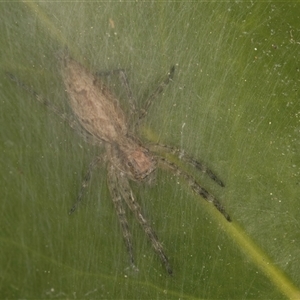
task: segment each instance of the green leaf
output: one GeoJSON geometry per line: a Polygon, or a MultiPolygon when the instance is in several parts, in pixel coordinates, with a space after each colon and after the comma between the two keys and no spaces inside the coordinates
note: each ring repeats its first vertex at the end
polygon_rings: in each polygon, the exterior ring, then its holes
{"type": "MultiPolygon", "coordinates": [[[[300,114],[299,94],[300,42],[298,3],[180,2],[74,2],[45,2],[2,3],[0,27],[1,61],[1,181],[0,290],[1,298],[38,298],[179,299],[300,299],[300,270],[299,266],[300,230],[299,188],[300,160],[299,152],[300,114]],[[60,73],[59,54],[65,47],[78,60],[94,71],[126,68],[134,95],[140,108],[172,65],[177,65],[174,80],[150,108],[141,131],[141,138],[145,143],[158,141],[178,148],[207,164],[226,183],[224,188],[218,187],[209,179],[186,166],[187,170],[225,206],[233,221],[229,224],[214,207],[192,192],[187,183],[165,170],[158,170],[156,182],[151,185],[132,183],[134,193],[163,244],[174,270],[174,276],[168,276],[133,216],[128,213],[139,273],[130,272],[128,258],[116,215],[107,189],[105,165],[95,171],[83,205],[70,217],[67,213],[76,198],[82,177],[93,157],[104,153],[103,149],[87,144],[63,122],[5,76],[5,72],[12,73],[65,112],[70,113],[60,73]]],[[[124,89],[118,82],[112,81],[110,85],[120,98],[122,107],[128,113],[128,103],[124,89]]]]}

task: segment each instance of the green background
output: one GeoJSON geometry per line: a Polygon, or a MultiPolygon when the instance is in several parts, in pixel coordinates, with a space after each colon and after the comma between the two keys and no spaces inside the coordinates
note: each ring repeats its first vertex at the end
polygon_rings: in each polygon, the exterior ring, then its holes
{"type": "MultiPolygon", "coordinates": [[[[299,181],[300,167],[299,144],[300,122],[299,87],[300,79],[300,5],[296,3],[170,2],[95,2],[55,2],[1,3],[0,39],[1,47],[0,99],[1,203],[0,232],[0,298],[15,298],[200,299],[299,299],[300,271],[300,228],[299,181]],[[79,60],[93,71],[126,68],[131,86],[140,108],[173,64],[177,66],[174,80],[151,108],[141,130],[141,139],[175,146],[206,162],[226,184],[225,188],[218,187],[204,176],[189,169],[192,174],[223,203],[234,221],[230,224],[210,205],[191,191],[186,183],[165,170],[158,170],[156,182],[149,186],[139,183],[132,183],[133,191],[163,244],[174,270],[174,277],[168,276],[135,219],[129,214],[129,221],[134,240],[135,257],[140,271],[136,274],[128,270],[128,257],[106,183],[106,171],[104,165],[94,172],[84,205],[70,218],[67,213],[77,195],[82,177],[92,158],[104,150],[87,144],[59,118],[37,102],[30,94],[19,88],[4,75],[7,70],[17,76],[66,112],[70,112],[60,73],[58,53],[66,47],[79,60]]],[[[128,108],[127,99],[119,83],[112,80],[111,86],[119,96],[123,109],[128,108]]]]}

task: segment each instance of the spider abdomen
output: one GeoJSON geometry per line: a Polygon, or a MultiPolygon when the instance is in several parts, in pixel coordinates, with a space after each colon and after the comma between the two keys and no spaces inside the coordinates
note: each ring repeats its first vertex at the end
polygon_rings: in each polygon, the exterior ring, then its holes
{"type": "Polygon", "coordinates": [[[103,83],[78,62],[68,57],[64,58],[63,78],[68,96],[70,105],[79,122],[87,132],[100,139],[110,143],[117,142],[126,135],[128,130],[124,114],[117,99],[103,83]]]}

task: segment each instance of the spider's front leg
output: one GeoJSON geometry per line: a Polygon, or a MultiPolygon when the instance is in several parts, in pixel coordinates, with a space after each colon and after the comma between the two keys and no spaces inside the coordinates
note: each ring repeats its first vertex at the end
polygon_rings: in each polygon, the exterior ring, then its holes
{"type": "Polygon", "coordinates": [[[124,199],[127,205],[134,215],[146,234],[151,243],[153,248],[157,254],[160,258],[166,269],[171,276],[173,272],[168,259],[165,253],[162,245],[159,241],[157,236],[155,232],[146,219],[143,215],[140,205],[136,202],[129,184],[128,179],[125,175],[111,165],[109,168],[110,188],[113,199],[121,225],[123,232],[123,234],[132,264],[134,265],[134,261],[133,257],[132,248],[131,236],[129,232],[128,225],[126,217],[121,210],[119,206],[119,202],[121,201],[121,197],[124,199]]]}
{"type": "Polygon", "coordinates": [[[109,164],[108,165],[108,185],[114,206],[121,226],[124,239],[127,250],[130,258],[130,262],[133,269],[138,270],[135,265],[134,257],[133,252],[132,237],[129,228],[128,222],[126,216],[125,210],[123,205],[121,196],[118,190],[119,190],[119,186],[118,177],[116,173],[117,172],[118,172],[113,165],[109,164]]]}
{"type": "Polygon", "coordinates": [[[150,150],[157,153],[165,152],[170,153],[175,155],[181,160],[189,164],[208,176],[213,180],[219,185],[222,187],[226,186],[225,185],[222,180],[217,177],[212,170],[207,167],[207,165],[199,161],[194,159],[194,158],[187,154],[183,151],[177,148],[170,146],[162,144],[156,144],[148,146],[150,150]]]}
{"type": "Polygon", "coordinates": [[[182,170],[175,164],[162,157],[157,158],[160,164],[171,170],[175,174],[184,178],[192,189],[193,189],[193,191],[200,195],[207,201],[213,204],[218,210],[226,219],[227,221],[232,222],[231,218],[221,203],[211,194],[204,188],[190,175],[186,172],[182,170]]]}

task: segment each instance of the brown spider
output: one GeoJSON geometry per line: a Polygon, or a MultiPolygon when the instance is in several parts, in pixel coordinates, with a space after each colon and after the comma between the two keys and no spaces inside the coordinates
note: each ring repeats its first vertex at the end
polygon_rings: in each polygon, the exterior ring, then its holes
{"type": "MultiPolygon", "coordinates": [[[[100,161],[104,160],[107,164],[108,176],[108,184],[110,192],[122,230],[127,250],[129,254],[131,266],[136,269],[133,251],[132,240],[122,199],[126,203],[143,229],[170,276],[172,269],[162,246],[155,232],[143,215],[140,205],[136,201],[129,184],[129,180],[140,181],[144,180],[159,166],[169,169],[178,176],[182,176],[194,191],[216,207],[228,221],[232,220],[218,200],[205,189],[190,175],[181,169],[174,163],[159,155],[159,151],[175,154],[182,160],[203,172],[220,185],[225,186],[211,170],[204,165],[178,150],[168,146],[155,144],[147,147],[143,146],[137,137],[130,131],[124,114],[120,107],[117,99],[98,77],[100,76],[95,76],[79,63],[65,54],[63,58],[62,76],[68,96],[69,102],[75,117],[68,117],[52,104],[38,95],[35,91],[8,72],[9,78],[36,97],[41,102],[69,123],[72,128],[80,131],[89,142],[105,144],[106,154],[104,158],[96,157],[91,163],[85,176],[76,202],[71,209],[69,214],[73,213],[82,199],[84,191],[88,184],[93,170],[100,161]]],[[[119,74],[128,92],[132,118],[136,119],[134,127],[138,126],[140,122],[147,114],[147,110],[158,95],[173,78],[175,68],[171,67],[167,77],[147,100],[145,109],[137,112],[124,70],[118,70],[96,75],[107,75],[115,73],[119,74]]]]}

